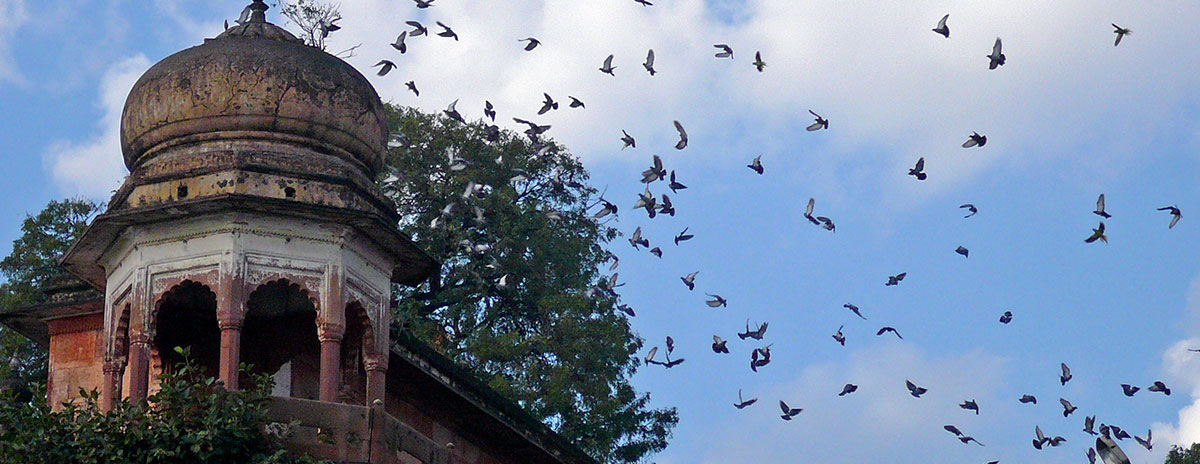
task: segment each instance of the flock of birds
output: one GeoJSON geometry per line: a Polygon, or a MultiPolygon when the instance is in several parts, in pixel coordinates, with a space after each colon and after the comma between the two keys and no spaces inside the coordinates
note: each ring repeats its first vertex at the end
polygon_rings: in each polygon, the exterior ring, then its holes
{"type": "MultiPolygon", "coordinates": [[[[668,170],[659,156],[653,154],[651,165],[640,174],[645,190],[638,195],[631,209],[643,211],[652,219],[661,215],[675,216],[674,202],[666,192],[657,197],[649,187],[662,181],[673,195],[686,188],[674,170],[668,170]]],[[[1096,428],[1096,415],[1084,417],[1083,432],[1098,437],[1095,445],[1085,451],[1091,464],[1099,457],[1107,464],[1129,463],[1116,441],[1132,438],[1148,450],[1153,448],[1151,432],[1147,431],[1145,438],[1134,436],[1116,425],[1102,423],[1096,428]]],[[[400,33],[390,46],[402,55],[408,51],[408,39],[431,35],[458,40],[457,33],[439,20],[434,23],[442,29],[434,35],[419,21],[405,21],[411,28],[400,33]]],[[[667,335],[662,361],[658,359],[659,346],[651,347],[642,359],[644,363],[670,369],[685,362],[684,357],[675,357],[675,340],[667,335]]],[[[1084,242],[1107,242],[1105,221],[1113,216],[1105,210],[1105,197],[1100,194],[1093,213],[1103,218],[1084,242]]],[[[808,199],[803,218],[823,231],[836,232],[832,218],[816,214],[816,199],[808,199]]],[[[520,118],[512,118],[517,123],[527,126],[526,132],[541,155],[546,146],[540,138],[551,127],[520,118]]],[[[645,250],[661,259],[662,247],[653,246],[638,226],[628,237],[628,243],[636,250],[645,250]]],[[[750,350],[749,369],[756,373],[771,362],[771,343],[750,350]]],[[[615,271],[619,262],[615,257],[608,271],[614,273],[595,284],[590,293],[614,293],[621,284],[615,271]]],[[[1068,440],[1060,435],[1048,436],[1036,425],[1031,445],[1037,449],[1060,446],[1068,440]]],[[[739,339],[760,342],[766,338],[768,322],[752,324],[747,319],[744,331],[737,333],[739,339]]],[[[602,194],[595,205],[594,219],[601,220],[618,214],[620,208],[602,194]]],[[[484,101],[483,114],[490,122],[486,136],[493,141],[499,138],[500,128],[496,124],[496,109],[490,101],[484,101]]],[[[994,70],[1006,64],[1001,38],[997,38],[987,59],[988,68],[994,70]]],[[[804,410],[779,399],[780,419],[790,422],[804,410]]],[[[943,427],[962,443],[985,445],[952,424],[943,427]]],[[[974,132],[960,145],[966,149],[983,147],[989,142],[985,135],[974,132]]],[[[730,355],[728,340],[713,334],[711,348],[714,355],[730,355]]],[[[805,128],[809,131],[829,130],[830,121],[810,109],[813,122],[805,128]]],[[[926,180],[925,159],[921,157],[907,173],[918,181],[926,180]]],[[[688,133],[679,121],[673,121],[679,139],[674,148],[683,151],[688,145],[688,133]]],[[[734,59],[734,49],[727,43],[714,44],[716,59],[734,59]]],[[[932,32],[950,39],[949,14],[938,20],[932,32]]],[[[558,110],[561,105],[545,93],[538,115],[558,110]]],[[[463,200],[487,194],[487,187],[470,183],[463,195],[463,200]]],[[[726,307],[729,301],[719,294],[707,293],[706,305],[712,308],[726,307]]],[[[386,76],[397,67],[393,60],[383,59],[376,64],[378,76],[386,76]]],[[[655,52],[651,48],[641,66],[651,76],[656,75],[655,52]]],[[[1172,215],[1167,228],[1173,228],[1182,216],[1180,209],[1173,205],[1157,208],[1172,215]]],[[[533,51],[543,44],[533,36],[516,40],[527,53],[533,51]]],[[[906,379],[905,386],[912,398],[921,398],[929,390],[906,379]]],[[[456,108],[456,99],[442,113],[450,119],[465,124],[466,120],[456,108]]],[[[597,70],[615,78],[614,55],[608,55],[597,70]]],[[[466,168],[466,161],[451,152],[447,166],[451,172],[466,168]]],[[[637,149],[637,139],[622,129],[621,149],[637,149]]],[[[732,405],[739,410],[755,405],[757,398],[745,398],[739,388],[737,402],[732,405]]],[[[680,277],[682,284],[690,291],[694,291],[699,270],[680,277]]],[[[1064,418],[1073,415],[1078,408],[1065,398],[1059,398],[1064,418]]],[[[982,407],[973,399],[967,399],[957,406],[978,415],[982,407]]],[[[1116,46],[1131,33],[1130,29],[1113,24],[1116,46]]],[[[1169,395],[1172,391],[1160,381],[1155,381],[1144,390],[1169,395]]],[[[746,167],[760,176],[766,171],[758,155],[746,167]]],[[[877,336],[891,335],[904,339],[896,328],[884,325],[875,332],[877,336]]],[[[685,228],[672,239],[676,246],[695,237],[685,228]]],[[[1064,386],[1073,378],[1069,368],[1064,362],[1061,366],[1060,385],[1064,386]]],[[[756,51],[752,65],[759,73],[767,67],[760,51],[756,51]]],[[[434,228],[454,211],[452,201],[431,224],[434,228]]],[[[887,277],[886,286],[898,286],[908,274],[903,272],[887,277]]],[[[836,396],[856,394],[859,386],[847,382],[836,396]]],[[[408,143],[403,134],[394,134],[388,146],[401,147],[408,143]]],[[[845,346],[846,340],[842,324],[832,336],[835,343],[845,346]]],[[[865,321],[859,306],[847,302],[843,308],[865,321]]],[[[978,208],[972,204],[962,204],[966,219],[978,214],[978,208]]],[[[1130,397],[1143,389],[1137,386],[1121,384],[1124,394],[1130,397]]],[[[419,10],[433,7],[436,0],[413,0],[419,10]]],[[[470,251],[487,251],[487,244],[462,243],[470,251]]],[[[584,102],[570,95],[569,108],[585,108],[584,102]]],[[[633,309],[624,303],[616,307],[631,318],[636,315],[633,309]]],[[[1023,404],[1036,404],[1038,399],[1031,395],[1023,395],[1018,401],[1023,404]]],[[[496,282],[500,289],[510,284],[510,275],[504,274],[496,282]]],[[[998,321],[1007,325],[1013,318],[1012,311],[1005,311],[998,321]]],[[[331,23],[320,27],[324,34],[338,30],[339,26],[331,23]]],[[[420,95],[414,81],[408,81],[405,86],[416,96],[420,95]]],[[[969,249],[960,246],[953,251],[965,258],[969,257],[969,249]]],[[[485,221],[483,212],[475,206],[475,220],[485,221]]],[[[649,0],[632,0],[646,7],[654,6],[649,0]]],[[[243,12],[243,22],[249,13],[243,12]]]]}

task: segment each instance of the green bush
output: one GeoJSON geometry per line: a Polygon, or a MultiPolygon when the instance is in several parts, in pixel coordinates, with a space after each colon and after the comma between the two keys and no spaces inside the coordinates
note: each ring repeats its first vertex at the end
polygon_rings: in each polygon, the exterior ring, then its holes
{"type": "Polygon", "coordinates": [[[200,369],[187,356],[186,350],[178,350],[186,359],[173,371],[159,376],[160,388],[148,401],[119,401],[109,413],[99,410],[97,391],[83,392],[81,404],[64,403],[62,410],[54,411],[43,402],[20,403],[9,399],[0,399],[0,463],[60,463],[100,464],[115,463],[176,464],[180,463],[295,464],[317,462],[310,458],[293,458],[285,455],[280,438],[264,433],[266,408],[271,382],[268,376],[254,377],[251,388],[238,391],[227,391],[213,378],[203,376],[200,369]]]}

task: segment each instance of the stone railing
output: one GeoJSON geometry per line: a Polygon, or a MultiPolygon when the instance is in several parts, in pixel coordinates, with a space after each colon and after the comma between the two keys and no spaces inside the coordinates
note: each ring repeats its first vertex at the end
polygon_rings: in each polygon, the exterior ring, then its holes
{"type": "Polygon", "coordinates": [[[369,407],[291,398],[271,397],[269,407],[267,432],[284,437],[287,448],[298,453],[305,453],[317,458],[342,463],[400,464],[452,464],[450,452],[399,420],[386,413],[380,405],[369,407]]]}

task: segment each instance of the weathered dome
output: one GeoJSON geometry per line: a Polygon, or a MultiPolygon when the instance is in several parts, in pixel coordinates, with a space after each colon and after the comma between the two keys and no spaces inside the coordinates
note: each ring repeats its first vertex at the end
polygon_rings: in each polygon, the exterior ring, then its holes
{"type": "Polygon", "coordinates": [[[203,44],[179,52],[160,61],[139,78],[127,98],[121,121],[121,143],[126,166],[131,170],[175,147],[202,141],[262,139],[304,144],[356,166],[371,179],[382,165],[388,135],[383,104],[373,87],[359,72],[339,58],[305,44],[290,33],[264,21],[259,9],[249,21],[228,30],[203,44]]]}

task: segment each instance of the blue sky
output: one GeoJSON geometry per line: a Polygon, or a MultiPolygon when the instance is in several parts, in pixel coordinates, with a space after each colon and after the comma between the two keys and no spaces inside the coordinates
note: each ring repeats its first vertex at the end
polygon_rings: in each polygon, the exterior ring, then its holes
{"type": "MultiPolygon", "coordinates": [[[[662,0],[648,9],[627,0],[486,2],[441,0],[425,11],[398,0],[345,0],[343,26],[327,47],[335,52],[362,44],[347,61],[368,75],[384,99],[436,112],[457,98],[463,115],[480,118],[484,98],[496,104],[502,120],[534,116],[544,91],[563,101],[573,94],[589,105],[535,118],[585,160],[594,180],[623,210],[614,225],[627,234],[639,225],[664,254],[660,259],[616,241],[624,299],[638,311],[633,325],[652,347],[671,334],[687,363],[673,369],[643,368],[634,383],[660,406],[678,406],[682,421],[659,463],[788,462],[1081,462],[1089,439],[1081,430],[1084,414],[1141,435],[1154,428],[1153,454],[1127,440],[1121,444],[1136,462],[1159,462],[1170,444],[1200,441],[1200,361],[1185,350],[1200,345],[1200,198],[1197,138],[1200,133],[1200,36],[1193,31],[1200,6],[1182,0],[1158,2],[1031,1],[826,2],[802,0],[662,0]],[[673,196],[679,214],[651,220],[631,207],[644,186],[637,181],[655,153],[691,188],[673,196]],[[770,322],[773,362],[756,375],[746,367],[753,344],[736,339],[746,320],[770,322]],[[463,39],[410,38],[407,56],[388,48],[405,19],[447,22],[463,39]],[[1107,195],[1109,245],[1082,243],[1100,218],[1090,213],[1100,192],[1107,195]],[[836,234],[810,226],[800,215],[808,198],[837,223],[836,234]],[[1170,397],[1144,392],[1126,399],[1119,384],[1147,385],[1163,379],[1176,391],[1170,397]],[[1036,452],[1029,444],[1035,426],[1069,440],[1061,447],[1036,452]],[[1003,37],[1009,64],[990,72],[985,58],[995,37],[1003,37]],[[940,427],[953,423],[988,446],[961,445],[940,427]],[[806,410],[790,424],[779,420],[775,403],[781,399],[806,410]],[[673,150],[675,119],[687,126],[692,141],[686,151],[673,150]],[[904,173],[920,157],[926,157],[929,180],[919,183],[904,173]],[[810,108],[830,119],[829,131],[807,132],[810,108]],[[639,66],[648,47],[656,49],[658,75],[650,78],[639,66]],[[959,146],[973,130],[989,135],[987,147],[965,150],[959,146]],[[731,355],[714,356],[708,348],[713,333],[730,340],[731,355]],[[383,57],[398,62],[394,73],[378,78],[369,67],[383,57]],[[1154,209],[1172,203],[1184,210],[1179,225],[1168,231],[1169,215],[1154,209]],[[732,407],[739,387],[761,402],[740,412],[732,407]],[[714,310],[703,305],[705,291],[728,297],[730,307],[714,310]],[[713,58],[713,43],[728,43],[736,50],[733,61],[713,58]],[[930,389],[921,400],[906,395],[906,378],[930,389]],[[676,248],[669,239],[686,226],[697,238],[676,248]],[[1076,378],[1063,387],[1057,380],[1060,361],[1070,365],[1076,378]],[[595,70],[609,53],[615,54],[616,77],[595,70]],[[1112,21],[1135,31],[1115,48],[1112,21]],[[948,12],[950,40],[929,31],[948,12]],[[516,39],[537,36],[544,45],[526,54],[516,39]],[[637,137],[638,149],[619,149],[622,128],[637,137]],[[905,340],[873,335],[883,324],[898,328],[905,340]],[[974,397],[983,410],[978,417],[955,406],[974,397]],[[767,170],[761,177],[744,167],[758,154],[767,170]],[[1070,399],[1080,410],[1064,420],[1059,397],[1070,399]],[[769,66],[760,75],[749,64],[758,49],[769,66]],[[866,322],[841,309],[849,301],[861,306],[866,322]],[[900,286],[884,287],[887,275],[909,272],[900,286]],[[692,293],[677,278],[700,270],[692,293]],[[842,348],[829,337],[841,324],[848,341],[842,348]],[[977,204],[980,214],[964,220],[961,203],[977,204]],[[861,387],[847,398],[835,395],[848,381],[861,387]],[[1024,392],[1038,396],[1037,406],[1016,403],[1024,392]],[[402,87],[411,78],[423,91],[417,98],[402,87]],[[1015,313],[1009,326],[996,321],[1005,310],[1015,313]],[[970,259],[953,253],[959,244],[970,249],[970,259]]],[[[123,175],[115,124],[128,87],[152,62],[217,34],[246,2],[113,2],[0,0],[0,138],[0,154],[10,173],[0,192],[7,200],[0,219],[0,252],[16,237],[21,219],[53,199],[76,194],[104,201],[123,175]]]]}

